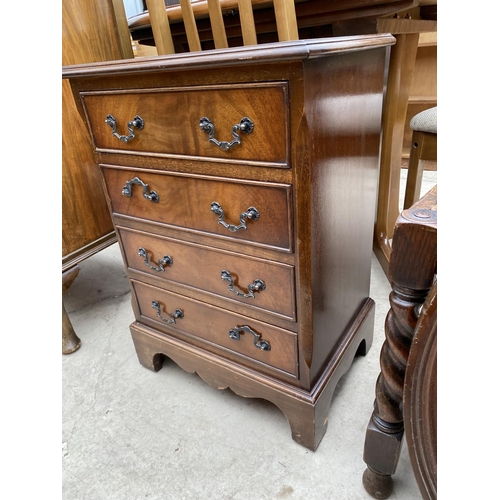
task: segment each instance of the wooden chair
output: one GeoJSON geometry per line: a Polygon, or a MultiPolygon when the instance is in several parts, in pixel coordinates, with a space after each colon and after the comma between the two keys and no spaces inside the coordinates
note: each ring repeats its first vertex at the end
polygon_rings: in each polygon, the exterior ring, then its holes
{"type": "Polygon", "coordinates": [[[420,196],[424,166],[423,161],[437,161],[437,107],[433,107],[414,116],[410,122],[410,126],[412,130],[412,142],[409,160],[408,171],[405,193],[404,204],[404,209],[408,209],[417,202],[420,196]]]}
{"type": "Polygon", "coordinates": [[[436,382],[437,294],[437,185],[432,190],[409,209],[403,211],[396,223],[389,269],[392,291],[389,298],[390,307],[385,324],[385,340],[380,353],[381,372],[376,382],[374,410],[367,427],[363,458],[367,466],[363,478],[363,485],[368,493],[378,499],[387,498],[392,492],[392,476],[396,471],[405,430],[413,468],[423,499],[435,499],[437,487],[436,382]]]}
{"type": "MultiPolygon", "coordinates": [[[[171,31],[171,21],[163,0],[147,0],[147,4],[151,26],[158,55],[171,54],[176,53],[171,31]]],[[[298,32],[294,0],[274,0],[266,3],[273,3],[275,12],[279,41],[298,40],[298,32]]],[[[197,8],[197,16],[203,15],[204,11],[199,9],[206,6],[211,25],[214,44],[216,49],[226,48],[229,46],[222,14],[222,2],[218,0],[208,0],[197,8]]],[[[263,3],[253,0],[237,0],[237,6],[239,11],[242,35],[244,45],[252,45],[257,44],[257,37],[253,13],[253,3],[263,3]]],[[[180,0],[180,6],[190,51],[201,51],[202,47],[191,0],[180,0]]]]}
{"type": "MultiPolygon", "coordinates": [[[[297,25],[299,39],[322,38],[376,33],[377,19],[383,16],[393,16],[414,6],[415,0],[388,0],[374,2],[373,0],[337,0],[333,1],[317,0],[296,0],[289,2],[266,0],[219,0],[225,27],[227,40],[230,47],[250,44],[249,40],[242,41],[241,25],[250,27],[251,32],[256,31],[257,43],[272,43],[282,40],[296,39],[295,25],[297,25]],[[253,22],[249,16],[249,5],[253,9],[253,22]],[[287,28],[292,28],[288,35],[287,28]]],[[[128,19],[131,36],[137,45],[139,55],[153,55],[155,51],[148,50],[156,43],[151,27],[150,14],[147,10],[128,19]]],[[[183,15],[180,0],[165,0],[167,14],[176,53],[189,51],[183,20],[183,15]]],[[[192,9],[202,49],[215,48],[210,21],[207,0],[197,0],[192,2],[192,9]]]]}
{"type": "MultiPolygon", "coordinates": [[[[386,95],[383,113],[383,129],[377,210],[374,239],[374,251],[384,271],[388,275],[395,223],[401,211],[399,203],[400,197],[401,171],[405,137],[407,129],[407,115],[413,96],[414,87],[418,82],[427,92],[431,91],[422,81],[435,83],[436,79],[435,65],[437,57],[430,57],[426,50],[431,48],[424,43],[421,47],[421,41],[432,35],[437,38],[437,20],[407,18],[399,15],[397,18],[385,18],[377,20],[377,29],[379,33],[391,33],[396,39],[396,44],[392,47],[391,52],[386,95]],[[419,64],[419,54],[424,50],[423,59],[419,64]]],[[[433,98],[426,103],[433,102],[428,107],[435,106],[436,102],[433,98]]],[[[420,1],[419,4],[437,3],[420,1]]],[[[434,54],[438,47],[434,44],[434,54]]]]}

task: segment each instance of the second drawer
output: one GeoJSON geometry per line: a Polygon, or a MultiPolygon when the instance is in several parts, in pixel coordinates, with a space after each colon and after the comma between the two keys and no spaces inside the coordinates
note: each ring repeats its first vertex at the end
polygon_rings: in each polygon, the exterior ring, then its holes
{"type": "Polygon", "coordinates": [[[294,267],[286,264],[260,259],[196,244],[184,242],[122,227],[117,227],[122,242],[127,266],[134,270],[147,273],[166,280],[185,285],[213,294],[235,300],[251,307],[259,308],[295,321],[296,317],[295,302],[294,267]]]}
{"type": "Polygon", "coordinates": [[[286,184],[254,181],[169,172],[134,169],[111,165],[100,165],[111,204],[113,213],[146,220],[186,230],[200,231],[220,237],[243,241],[249,244],[276,248],[290,252],[292,248],[292,219],[291,186],[286,184]]]}

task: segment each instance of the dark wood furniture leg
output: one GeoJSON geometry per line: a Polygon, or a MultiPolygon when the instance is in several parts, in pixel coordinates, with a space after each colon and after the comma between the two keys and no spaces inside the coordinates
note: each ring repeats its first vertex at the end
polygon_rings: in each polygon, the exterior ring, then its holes
{"type": "Polygon", "coordinates": [[[403,396],[405,432],[412,468],[421,493],[424,500],[437,500],[437,494],[437,280],[429,293],[419,318],[408,360],[403,396]]]}
{"type": "Polygon", "coordinates": [[[62,293],[63,297],[62,304],[62,354],[70,354],[77,350],[81,346],[81,341],[75,332],[64,306],[64,295],[77,276],[80,270],[79,266],[75,266],[62,273],[62,293]]]}
{"type": "Polygon", "coordinates": [[[363,476],[363,484],[367,492],[375,498],[380,499],[387,498],[392,492],[392,475],[396,472],[404,430],[403,405],[403,391],[408,358],[419,314],[434,281],[437,267],[437,187],[434,188],[409,209],[402,212],[396,223],[389,266],[389,279],[393,288],[389,298],[390,308],[386,318],[385,329],[386,339],[382,347],[380,357],[381,372],[376,383],[376,396],[373,412],[367,427],[363,458],[368,467],[363,476]]]}

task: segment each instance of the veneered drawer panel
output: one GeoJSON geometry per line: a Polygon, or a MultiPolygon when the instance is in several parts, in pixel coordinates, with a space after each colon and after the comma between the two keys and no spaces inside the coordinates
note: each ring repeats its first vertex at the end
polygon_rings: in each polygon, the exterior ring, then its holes
{"type": "Polygon", "coordinates": [[[288,136],[287,83],[281,83],[193,87],[177,89],[143,89],[100,92],[86,92],[81,94],[89,123],[95,148],[99,150],[117,150],[140,154],[167,155],[181,155],[267,162],[286,164],[288,136]],[[226,151],[209,141],[210,136],[200,128],[200,119],[207,117],[214,126],[214,139],[230,143],[234,140],[233,125],[239,125],[243,118],[250,118],[254,129],[248,134],[235,130],[241,141],[226,151]],[[138,115],[143,121],[143,129],[131,127],[135,136],[126,142],[114,136],[112,127],[106,123],[107,115],[112,115],[116,122],[116,132],[124,137],[129,135],[128,124],[138,115]]]}
{"type": "Polygon", "coordinates": [[[213,347],[239,354],[247,358],[270,366],[296,376],[297,372],[297,335],[292,332],[243,316],[158,288],[137,281],[131,280],[137,302],[138,310],[140,317],[135,319],[142,322],[146,320],[152,321],[155,327],[168,333],[171,327],[178,332],[204,340],[213,347]],[[176,316],[176,310],[181,313],[172,324],[172,315],[176,316]],[[155,301],[158,308],[152,307],[155,301]],[[230,334],[240,339],[232,338],[230,334]]]}
{"type": "Polygon", "coordinates": [[[295,291],[293,266],[247,256],[196,244],[182,242],[167,238],[119,227],[118,231],[123,247],[127,266],[132,269],[150,274],[159,278],[188,286],[240,302],[250,307],[262,309],[295,320],[295,291]]]}
{"type": "Polygon", "coordinates": [[[268,183],[253,181],[240,181],[236,179],[188,175],[144,170],[139,171],[105,165],[100,165],[114,213],[135,217],[182,228],[205,232],[291,251],[291,186],[284,184],[268,183]],[[212,211],[214,201],[223,209],[223,216],[212,211]],[[233,232],[220,223],[220,220],[232,226],[241,228],[233,232]],[[123,190],[127,185],[130,196],[123,195],[123,190]],[[155,192],[154,201],[144,196],[144,192],[150,197],[155,192]],[[257,219],[253,207],[258,211],[257,219]]]}

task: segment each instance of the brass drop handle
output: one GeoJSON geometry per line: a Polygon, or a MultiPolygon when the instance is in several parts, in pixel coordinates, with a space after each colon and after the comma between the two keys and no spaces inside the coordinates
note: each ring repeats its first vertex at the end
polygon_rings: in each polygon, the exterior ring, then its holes
{"type": "Polygon", "coordinates": [[[199,125],[201,130],[209,135],[209,141],[217,146],[224,151],[228,151],[233,146],[241,143],[241,139],[237,132],[240,131],[247,135],[252,133],[254,128],[254,124],[251,119],[247,117],[243,117],[238,124],[233,125],[232,132],[233,140],[230,142],[215,140],[215,128],[210,119],[206,117],[201,117],[199,125]]]}
{"type": "Polygon", "coordinates": [[[262,337],[248,326],[243,326],[239,327],[232,328],[229,332],[229,336],[233,339],[239,341],[241,333],[248,333],[254,336],[253,342],[256,347],[261,350],[267,351],[271,351],[271,345],[267,341],[259,339],[262,337]]]}
{"type": "Polygon", "coordinates": [[[134,119],[128,122],[127,126],[129,133],[127,136],[118,134],[116,120],[114,116],[109,113],[106,118],[105,123],[112,128],[112,135],[116,137],[123,142],[128,142],[135,137],[133,128],[136,128],[141,131],[144,127],[144,120],[138,115],[135,116],[134,119]]]}
{"type": "Polygon", "coordinates": [[[255,291],[259,292],[265,290],[266,286],[264,281],[260,279],[255,279],[253,283],[248,285],[248,293],[246,293],[239,291],[234,288],[234,280],[230,272],[226,270],[222,270],[220,275],[221,279],[229,282],[228,290],[244,298],[255,298],[255,291]]]}
{"type": "Polygon", "coordinates": [[[157,203],[159,200],[159,195],[154,191],[149,192],[149,185],[145,183],[138,177],[134,177],[134,178],[126,182],[126,183],[122,190],[122,194],[125,196],[130,197],[132,196],[132,185],[138,185],[142,186],[143,190],[143,197],[150,201],[157,203]]]}
{"type": "Polygon", "coordinates": [[[138,255],[144,258],[144,264],[151,269],[157,272],[166,271],[164,266],[169,265],[170,267],[173,263],[173,258],[166,254],[163,258],[158,260],[158,266],[155,266],[149,263],[149,257],[147,251],[142,247],[138,249],[138,255]]]}
{"type": "Polygon", "coordinates": [[[255,207],[249,207],[246,212],[242,212],[240,215],[240,224],[237,226],[229,224],[224,221],[224,212],[221,205],[217,202],[211,202],[211,210],[214,214],[218,216],[218,223],[221,224],[230,231],[234,232],[238,231],[242,229],[247,229],[246,223],[245,219],[254,220],[259,220],[260,214],[255,207]]]}
{"type": "Polygon", "coordinates": [[[176,309],[173,313],[170,314],[170,319],[164,318],[161,313],[161,307],[160,303],[156,300],[152,300],[152,308],[154,308],[157,312],[157,316],[164,322],[168,324],[174,324],[176,323],[176,319],[181,319],[184,317],[184,313],[180,309],[176,309]]]}

